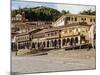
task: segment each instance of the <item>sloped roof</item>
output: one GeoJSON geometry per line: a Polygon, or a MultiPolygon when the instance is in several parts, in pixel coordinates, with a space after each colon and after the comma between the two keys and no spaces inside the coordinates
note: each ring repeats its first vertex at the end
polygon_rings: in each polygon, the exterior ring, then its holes
{"type": "Polygon", "coordinates": [[[57,31],[61,30],[68,27],[72,27],[75,26],[73,27],[78,26],[83,26],[90,27],[92,25],[85,25],[73,24],[69,24],[65,26],[61,26],[50,28],[44,29],[40,31],[35,33],[36,34],[40,34],[48,32],[57,31]]]}

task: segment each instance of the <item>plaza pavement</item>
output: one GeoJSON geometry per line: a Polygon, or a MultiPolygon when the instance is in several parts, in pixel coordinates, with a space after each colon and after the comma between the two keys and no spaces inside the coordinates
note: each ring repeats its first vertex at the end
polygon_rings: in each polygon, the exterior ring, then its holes
{"type": "Polygon", "coordinates": [[[54,71],[52,72],[57,71],[63,71],[78,70],[82,70],[95,69],[96,65],[95,67],[95,59],[91,58],[92,59],[86,59],[72,58],[61,57],[53,56],[46,55],[38,56],[31,56],[33,55],[25,56],[15,56],[15,53],[12,53],[12,57],[11,60],[12,58],[12,63],[11,70],[12,72],[27,73],[36,73],[45,72],[49,72],[54,71]]]}

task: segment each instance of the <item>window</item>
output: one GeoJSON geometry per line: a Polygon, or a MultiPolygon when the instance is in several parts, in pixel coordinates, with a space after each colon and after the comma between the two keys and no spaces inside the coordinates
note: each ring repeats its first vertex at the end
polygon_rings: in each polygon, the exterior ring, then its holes
{"type": "Polygon", "coordinates": [[[95,18],[94,21],[95,23],[95,18]]]}
{"type": "Polygon", "coordinates": [[[57,32],[55,32],[55,35],[57,35],[57,32]]]}
{"type": "Polygon", "coordinates": [[[83,18],[80,19],[83,20],[83,18]]]}
{"type": "Polygon", "coordinates": [[[70,17],[67,17],[67,20],[70,21],[70,17]]]}
{"type": "Polygon", "coordinates": [[[81,20],[86,20],[86,18],[81,18],[81,20]]]}
{"type": "Polygon", "coordinates": [[[48,32],[48,36],[50,36],[50,34],[48,32]]]}
{"type": "Polygon", "coordinates": [[[91,17],[90,22],[92,22],[92,18],[91,17]]]}
{"type": "Polygon", "coordinates": [[[75,16],[75,21],[77,21],[77,18],[75,16]]]}
{"type": "Polygon", "coordinates": [[[72,16],[72,20],[73,22],[73,18],[72,16]]]}
{"type": "Polygon", "coordinates": [[[54,35],[52,31],[51,36],[53,36],[54,35]]]}

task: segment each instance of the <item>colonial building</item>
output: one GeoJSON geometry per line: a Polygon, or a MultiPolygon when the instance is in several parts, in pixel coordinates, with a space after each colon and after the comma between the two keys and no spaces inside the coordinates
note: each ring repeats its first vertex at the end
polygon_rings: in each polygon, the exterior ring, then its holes
{"type": "Polygon", "coordinates": [[[25,23],[21,22],[15,22],[17,23],[13,23],[11,24],[15,27],[13,27],[17,32],[21,33],[25,32],[24,33],[29,31],[35,28],[34,27],[33,25],[30,25],[24,22],[25,23]]]}
{"type": "Polygon", "coordinates": [[[23,33],[16,35],[16,37],[17,49],[27,49],[25,48],[29,49],[30,47],[30,42],[29,33],[23,33]]]}
{"type": "Polygon", "coordinates": [[[70,24],[85,24],[89,25],[94,24],[96,23],[96,19],[95,16],[91,15],[81,15],[71,14],[68,14],[64,15],[57,20],[53,25],[54,26],[60,26],[70,24]]]}
{"type": "Polygon", "coordinates": [[[49,21],[35,21],[29,22],[25,17],[25,13],[23,12],[20,14],[15,15],[17,16],[10,18],[12,19],[11,28],[11,37],[12,41],[11,39],[12,50],[16,50],[17,49],[16,46],[17,45],[19,50],[21,48],[26,48],[26,45],[30,44],[27,42],[30,41],[26,38],[30,38],[25,35],[29,35],[30,30],[31,31],[34,32],[32,31],[45,28],[49,28],[53,22],[49,21]],[[15,37],[18,37],[16,38],[17,42],[16,44],[15,40],[15,37]],[[23,46],[21,45],[24,44],[23,46]]]}
{"type": "Polygon", "coordinates": [[[17,14],[16,16],[11,18],[12,20],[11,26],[12,30],[16,32],[17,31],[20,33],[27,32],[34,29],[46,28],[50,27],[50,25],[54,22],[50,21],[31,21],[33,22],[27,21],[29,20],[25,18],[25,13],[23,11],[21,14],[17,14]]]}
{"type": "MultiPolygon", "coordinates": [[[[23,32],[19,34],[16,35],[17,50],[18,49],[26,49],[24,48],[31,49],[36,49],[43,50],[59,48],[63,48],[70,47],[79,46],[83,44],[87,44],[91,43],[90,40],[91,42],[90,36],[91,38],[94,34],[92,36],[92,33],[96,30],[92,29],[96,26],[95,23],[95,16],[85,15],[78,15],[68,14],[66,15],[65,15],[58,19],[55,23],[47,22],[24,22],[23,24],[23,21],[21,25],[19,25],[20,26],[15,28],[19,28],[20,32],[21,31],[23,31],[23,32]],[[24,31],[23,30],[25,29],[26,30],[28,31],[24,31]],[[22,28],[21,26],[22,24],[22,28]],[[34,27],[31,27],[32,26],[34,27]],[[26,28],[23,28],[24,27],[26,28]],[[27,29],[28,28],[30,29],[27,29]]],[[[18,24],[17,22],[17,25],[14,26],[18,26],[18,24]]],[[[94,38],[93,36],[92,40],[93,42],[93,38],[94,38]]]]}
{"type": "Polygon", "coordinates": [[[12,17],[12,21],[21,21],[22,19],[22,15],[20,14],[18,14],[14,17],[12,17]]]}
{"type": "Polygon", "coordinates": [[[20,49],[31,49],[31,45],[32,47],[31,43],[32,39],[31,35],[39,31],[41,31],[41,29],[35,29],[37,30],[33,30],[23,33],[17,34],[16,36],[16,40],[17,50],[20,49]]]}
{"type": "Polygon", "coordinates": [[[16,16],[11,18],[12,22],[25,22],[29,20],[25,18],[25,13],[23,11],[22,13],[18,13],[16,16]]]}
{"type": "Polygon", "coordinates": [[[72,46],[83,44],[89,43],[88,42],[89,39],[86,37],[88,35],[88,31],[90,26],[80,25],[68,25],[66,26],[57,27],[46,29],[45,29],[36,33],[31,36],[33,36],[32,41],[32,48],[39,49],[47,49],[62,48],[72,46]]]}

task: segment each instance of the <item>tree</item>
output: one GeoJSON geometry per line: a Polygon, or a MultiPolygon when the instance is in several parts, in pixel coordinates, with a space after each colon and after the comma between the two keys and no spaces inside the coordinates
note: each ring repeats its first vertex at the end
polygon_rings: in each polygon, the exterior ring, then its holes
{"type": "Polygon", "coordinates": [[[79,13],[79,14],[84,15],[96,15],[96,11],[94,10],[93,12],[90,8],[89,10],[85,10],[79,13]]]}
{"type": "Polygon", "coordinates": [[[14,16],[19,13],[21,14],[23,11],[25,14],[25,18],[29,20],[27,21],[55,21],[60,17],[63,15],[70,13],[69,11],[62,10],[62,12],[59,11],[53,8],[52,8],[41,6],[37,7],[31,8],[21,8],[23,9],[20,8],[16,10],[13,10],[12,12],[12,16],[14,16]],[[16,13],[16,11],[17,11],[17,12],[16,13]]]}
{"type": "Polygon", "coordinates": [[[60,12],[64,15],[65,14],[69,14],[70,13],[68,9],[67,13],[65,10],[63,10],[60,12]]]}
{"type": "Polygon", "coordinates": [[[17,12],[17,10],[12,10],[11,12],[11,16],[14,17],[16,16],[17,12]]]}
{"type": "Polygon", "coordinates": [[[64,10],[61,11],[62,14],[66,14],[67,12],[64,10]]]}

